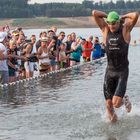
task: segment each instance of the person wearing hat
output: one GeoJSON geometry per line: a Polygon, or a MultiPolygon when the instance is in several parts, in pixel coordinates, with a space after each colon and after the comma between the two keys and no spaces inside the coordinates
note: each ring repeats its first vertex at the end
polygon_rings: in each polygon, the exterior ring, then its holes
{"type": "Polygon", "coordinates": [[[12,39],[16,41],[18,40],[19,36],[19,31],[17,30],[18,31],[14,30],[12,33],[12,39]]]}
{"type": "Polygon", "coordinates": [[[117,12],[113,11],[109,12],[109,14],[107,14],[101,11],[95,10],[93,10],[92,14],[97,24],[101,30],[103,35],[103,43],[105,44],[105,48],[107,56],[107,65],[106,72],[104,80],[104,94],[106,101],[106,110],[109,118],[111,122],[113,122],[117,121],[117,116],[114,110],[114,108],[119,108],[124,104],[126,108],[126,111],[129,112],[131,111],[131,104],[127,95],[125,95],[129,71],[128,50],[131,37],[131,35],[130,34],[133,28],[137,21],[139,16],[138,12],[134,12],[126,14],[120,17],[117,12]]]}
{"type": "Polygon", "coordinates": [[[41,41],[41,45],[38,50],[38,54],[37,52],[39,61],[39,66],[40,74],[42,74],[49,71],[50,69],[50,65],[49,52],[47,46],[48,38],[47,37],[43,37],[39,40],[41,41]]]}
{"type": "Polygon", "coordinates": [[[8,67],[7,60],[8,55],[7,54],[7,49],[5,45],[6,41],[7,33],[3,32],[0,32],[0,53],[1,51],[0,58],[0,83],[3,84],[8,83],[9,77],[8,67]]]}

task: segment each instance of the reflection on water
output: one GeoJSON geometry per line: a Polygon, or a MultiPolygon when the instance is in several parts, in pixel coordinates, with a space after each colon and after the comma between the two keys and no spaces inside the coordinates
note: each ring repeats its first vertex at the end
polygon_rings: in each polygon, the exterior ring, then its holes
{"type": "Polygon", "coordinates": [[[53,75],[24,83],[6,88],[0,91],[0,135],[0,139],[5,140],[73,140],[128,140],[139,139],[140,133],[140,111],[139,94],[140,90],[139,85],[140,70],[139,59],[139,47],[134,48],[130,48],[129,54],[130,62],[130,74],[129,76],[127,92],[130,96],[133,104],[133,111],[129,114],[126,113],[124,107],[118,110],[116,110],[119,117],[119,121],[115,124],[110,124],[106,118],[105,113],[105,103],[103,93],[103,82],[106,65],[106,62],[102,62],[94,64],[88,64],[84,66],[79,69],[75,69],[53,75]]]}
{"type": "MultiPolygon", "coordinates": [[[[52,100],[60,101],[59,100],[60,97],[61,99],[61,94],[64,94],[64,90],[65,91],[70,88],[74,86],[71,85],[77,86],[76,85],[80,86],[79,83],[79,81],[85,79],[85,80],[90,78],[96,71],[97,68],[102,66],[103,62],[99,62],[101,63],[93,64],[95,63],[88,64],[80,68],[75,68],[69,71],[61,73],[56,73],[47,77],[39,79],[33,79],[30,81],[25,81],[27,82],[17,84],[12,86],[6,87],[3,89],[1,89],[1,94],[0,98],[1,104],[12,104],[16,106],[21,105],[23,105],[41,102],[49,102],[52,100]]],[[[98,72],[100,73],[97,72],[98,75],[102,74],[105,72],[103,71],[98,72]]]]}

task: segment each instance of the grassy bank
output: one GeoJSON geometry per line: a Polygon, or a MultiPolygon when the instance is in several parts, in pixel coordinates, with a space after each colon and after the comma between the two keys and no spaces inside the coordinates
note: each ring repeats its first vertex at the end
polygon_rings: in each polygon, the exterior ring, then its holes
{"type": "Polygon", "coordinates": [[[76,17],[72,18],[74,17],[66,18],[52,18],[42,17],[38,17],[36,18],[27,18],[11,19],[0,19],[0,26],[3,26],[7,24],[8,25],[13,28],[17,27],[30,28],[48,28],[54,25],[55,26],[57,26],[59,28],[78,28],[78,27],[80,28],[93,27],[95,26],[93,21],[91,17],[76,17]]]}
{"type": "Polygon", "coordinates": [[[14,19],[12,23],[11,22],[12,27],[20,26],[23,27],[29,27],[27,28],[34,27],[45,27],[46,25],[46,27],[54,25],[58,26],[62,25],[66,25],[65,24],[63,21],[53,18],[45,18],[41,17],[43,18],[28,18],[18,19],[14,19]]]}
{"type": "MultiPolygon", "coordinates": [[[[60,18],[52,18],[42,17],[38,17],[36,18],[27,18],[11,19],[0,19],[0,26],[8,25],[13,28],[17,27],[30,28],[48,28],[54,25],[58,27],[59,28],[88,28],[97,27],[93,19],[93,17],[76,17],[60,18]]],[[[139,21],[138,21],[136,26],[140,26],[140,18],[139,21]]]]}

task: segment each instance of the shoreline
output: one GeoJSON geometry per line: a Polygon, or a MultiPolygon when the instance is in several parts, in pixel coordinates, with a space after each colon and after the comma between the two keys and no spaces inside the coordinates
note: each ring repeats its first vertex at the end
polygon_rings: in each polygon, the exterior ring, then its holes
{"type": "MultiPolygon", "coordinates": [[[[98,28],[98,27],[95,22],[92,16],[88,17],[74,17],[58,18],[52,18],[44,17],[28,18],[23,18],[19,19],[21,18],[15,19],[0,19],[0,26],[4,26],[6,25],[10,26],[11,29],[15,29],[17,27],[22,27],[24,29],[43,29],[47,28],[47,29],[51,27],[52,26],[56,26],[58,28],[98,28]]],[[[135,26],[136,27],[140,27],[140,16],[137,23],[135,26]]]]}

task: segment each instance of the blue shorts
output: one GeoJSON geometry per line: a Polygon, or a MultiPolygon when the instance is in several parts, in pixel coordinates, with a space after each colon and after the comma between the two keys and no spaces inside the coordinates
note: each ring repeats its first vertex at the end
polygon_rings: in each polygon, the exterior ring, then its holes
{"type": "Polygon", "coordinates": [[[57,64],[55,60],[53,59],[52,58],[50,62],[51,66],[55,66],[57,64]]]}

